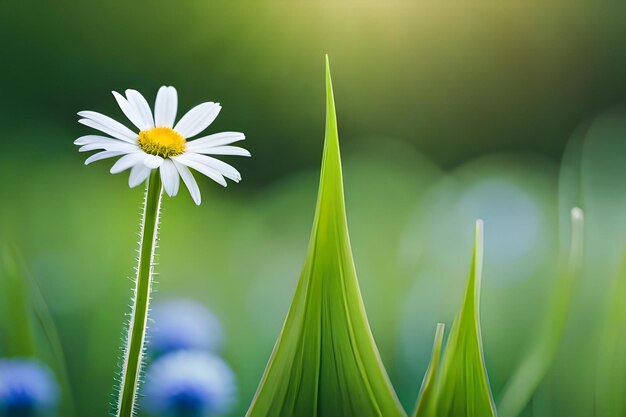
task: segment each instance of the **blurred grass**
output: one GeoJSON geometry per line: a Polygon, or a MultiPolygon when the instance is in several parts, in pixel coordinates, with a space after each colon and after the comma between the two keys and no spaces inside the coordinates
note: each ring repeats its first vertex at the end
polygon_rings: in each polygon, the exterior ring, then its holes
{"type": "MultiPolygon", "coordinates": [[[[212,308],[224,322],[227,338],[225,354],[237,373],[242,395],[233,416],[242,415],[251,399],[293,293],[313,215],[322,126],[321,56],[327,51],[333,55],[341,121],[347,208],[363,298],[382,358],[405,409],[412,408],[431,353],[433,324],[452,320],[462,289],[471,235],[457,236],[451,232],[479,216],[487,222],[485,274],[482,305],[484,349],[494,395],[497,399],[537,328],[555,276],[552,261],[560,254],[558,226],[565,210],[580,203],[588,216],[587,252],[580,287],[573,295],[571,319],[553,365],[525,415],[593,415],[597,356],[606,352],[597,342],[603,330],[609,293],[618,274],[626,237],[625,131],[620,111],[592,127],[592,120],[601,110],[626,101],[625,5],[578,2],[499,4],[481,1],[466,4],[390,2],[255,2],[123,3],[0,1],[0,44],[3,54],[0,118],[5,146],[0,154],[0,241],[19,245],[47,301],[65,347],[79,415],[106,415],[129,295],[141,193],[127,188],[125,177],[107,175],[104,169],[86,169],[71,142],[84,132],[76,123],[75,112],[87,108],[119,116],[113,100],[101,92],[134,86],[152,98],[162,83],[177,85],[183,108],[205,99],[219,100],[226,107],[214,130],[244,130],[254,157],[238,164],[245,179],[240,187],[219,190],[207,181],[200,184],[206,203],[198,209],[186,198],[165,201],[165,220],[156,297],[193,294],[212,308]],[[576,126],[581,126],[565,155],[560,174],[558,161],[576,126]]],[[[0,351],[11,343],[0,334],[0,351]]]]}
{"type": "Polygon", "coordinates": [[[32,360],[36,362],[47,363],[54,372],[54,384],[58,383],[62,392],[62,403],[60,407],[64,416],[74,417],[74,401],[68,375],[67,363],[57,328],[44,299],[36,282],[30,275],[21,256],[18,248],[5,245],[0,253],[0,293],[2,297],[0,305],[4,308],[0,311],[1,322],[0,333],[6,338],[6,343],[0,346],[0,354],[4,357],[22,360],[32,360]]]}
{"type": "Polygon", "coordinates": [[[624,386],[626,379],[626,362],[623,354],[626,341],[623,330],[626,325],[626,310],[624,306],[623,297],[626,292],[626,262],[623,261],[619,271],[610,287],[610,293],[607,297],[605,320],[597,352],[598,363],[595,378],[595,409],[598,414],[609,417],[617,417],[623,415],[626,408],[626,402],[620,388],[624,386]]]}
{"type": "Polygon", "coordinates": [[[16,249],[5,244],[0,250],[0,292],[2,296],[2,331],[12,343],[7,343],[2,352],[6,357],[21,358],[35,358],[37,354],[37,348],[35,340],[34,317],[31,307],[31,294],[30,287],[24,276],[23,266],[16,249]]]}
{"type": "Polygon", "coordinates": [[[575,291],[582,269],[584,233],[584,216],[580,207],[571,208],[569,234],[569,250],[566,256],[559,260],[557,276],[547,310],[542,316],[542,322],[539,333],[530,338],[528,351],[511,376],[503,392],[498,408],[500,415],[504,417],[512,417],[519,416],[531,401],[537,389],[548,372],[560,345],[571,307],[572,296],[575,291]]]}

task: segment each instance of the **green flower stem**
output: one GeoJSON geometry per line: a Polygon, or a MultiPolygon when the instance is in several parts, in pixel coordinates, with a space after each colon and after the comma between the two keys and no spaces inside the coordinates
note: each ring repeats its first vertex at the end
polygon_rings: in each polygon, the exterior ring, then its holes
{"type": "Polygon", "coordinates": [[[161,206],[162,184],[158,170],[153,170],[149,178],[144,204],[144,212],[142,221],[139,260],[137,272],[133,311],[128,333],[128,337],[122,374],[117,415],[119,417],[130,417],[136,414],[135,406],[143,357],[153,271],[153,262],[157,240],[160,205],[161,206]]]}

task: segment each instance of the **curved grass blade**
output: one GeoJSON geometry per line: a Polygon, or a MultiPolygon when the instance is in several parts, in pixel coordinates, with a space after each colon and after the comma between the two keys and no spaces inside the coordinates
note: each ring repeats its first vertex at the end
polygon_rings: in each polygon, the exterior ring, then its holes
{"type": "Polygon", "coordinates": [[[480,293],[480,285],[482,273],[483,255],[483,224],[481,220],[477,220],[476,225],[474,246],[470,272],[462,308],[455,318],[443,355],[439,380],[437,390],[437,398],[436,413],[430,417],[490,417],[496,415],[483,354],[479,315],[480,293]]]}
{"type": "Polygon", "coordinates": [[[559,346],[564,330],[568,314],[574,287],[580,275],[583,255],[583,235],[584,217],[581,208],[572,208],[571,213],[571,227],[570,246],[567,260],[561,262],[560,269],[551,302],[541,334],[533,340],[537,341],[520,363],[506,387],[498,408],[502,417],[516,417],[521,414],[549,369],[559,346]]]}
{"type": "Polygon", "coordinates": [[[368,322],[360,293],[349,240],[345,210],[343,185],[336,117],[328,59],[326,63],[326,87],[327,101],[326,132],[317,207],[307,256],[289,312],[247,416],[252,417],[292,417],[323,416],[368,417],[372,416],[401,417],[405,415],[392,388],[380,359],[368,322]]]}
{"type": "Polygon", "coordinates": [[[38,321],[53,357],[54,363],[53,369],[58,376],[62,388],[64,399],[62,406],[63,416],[71,417],[75,416],[74,399],[69,378],[67,362],[60,336],[47,304],[39,286],[33,277],[27,273],[27,277],[30,283],[32,298],[32,304],[33,310],[38,321]]]}
{"type": "Polygon", "coordinates": [[[7,320],[19,327],[19,331],[9,331],[9,339],[13,347],[10,351],[9,356],[39,358],[43,356],[38,348],[37,339],[35,330],[37,322],[47,342],[54,364],[52,368],[57,376],[62,388],[64,399],[62,406],[63,415],[70,417],[74,415],[74,403],[67,368],[67,363],[57,328],[53,320],[42,293],[36,281],[28,270],[24,262],[15,249],[5,248],[3,255],[3,264],[8,282],[9,280],[8,304],[13,312],[18,312],[22,315],[9,315],[7,320]]]}
{"type": "Polygon", "coordinates": [[[442,348],[445,326],[443,323],[439,323],[436,330],[431,360],[423,381],[418,398],[416,409],[413,417],[431,417],[435,415],[436,399],[436,385],[442,348]]]}
{"type": "Polygon", "coordinates": [[[29,288],[23,275],[17,253],[14,249],[5,246],[2,253],[1,264],[1,270],[4,298],[3,303],[5,307],[3,325],[7,341],[5,355],[11,357],[36,357],[37,354],[29,288]]]}
{"type": "Polygon", "coordinates": [[[622,258],[620,269],[612,284],[610,298],[606,313],[604,327],[599,347],[595,393],[595,415],[606,417],[618,417],[626,415],[626,400],[623,389],[626,384],[626,343],[626,336],[624,332],[626,328],[626,305],[623,300],[626,293],[626,252],[622,258]]]}

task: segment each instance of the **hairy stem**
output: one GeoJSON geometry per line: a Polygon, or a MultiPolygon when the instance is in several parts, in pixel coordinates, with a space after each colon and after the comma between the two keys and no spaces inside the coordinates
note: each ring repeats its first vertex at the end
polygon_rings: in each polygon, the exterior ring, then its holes
{"type": "Polygon", "coordinates": [[[155,249],[157,241],[159,214],[161,201],[162,185],[158,170],[153,170],[149,178],[144,203],[144,210],[141,228],[140,246],[133,306],[131,321],[128,331],[127,343],[124,354],[124,363],[122,373],[117,414],[118,417],[130,417],[134,415],[136,410],[136,400],[143,357],[153,271],[155,249]]]}

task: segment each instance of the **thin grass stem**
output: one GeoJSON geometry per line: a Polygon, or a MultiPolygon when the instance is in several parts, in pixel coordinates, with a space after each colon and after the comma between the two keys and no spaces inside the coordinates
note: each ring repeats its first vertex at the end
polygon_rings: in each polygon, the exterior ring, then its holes
{"type": "Polygon", "coordinates": [[[544,324],[530,349],[520,363],[505,387],[498,409],[501,416],[506,417],[518,417],[525,409],[548,372],[555,358],[563,336],[569,313],[574,290],[582,270],[584,217],[582,209],[576,207],[571,210],[571,232],[569,252],[566,259],[562,261],[549,307],[544,320],[544,324]]]}

